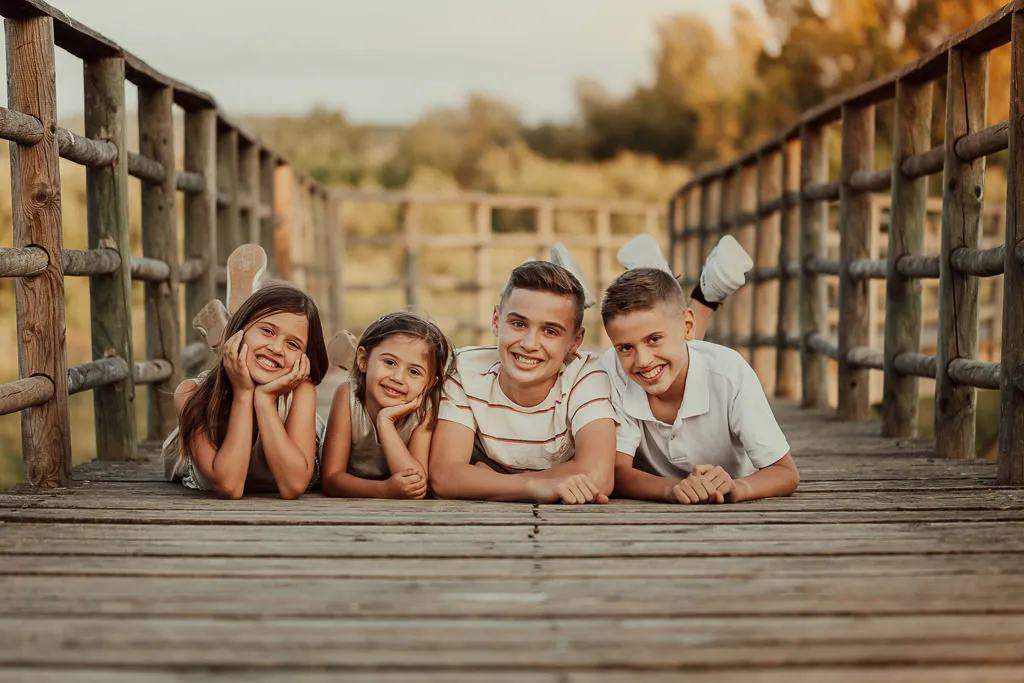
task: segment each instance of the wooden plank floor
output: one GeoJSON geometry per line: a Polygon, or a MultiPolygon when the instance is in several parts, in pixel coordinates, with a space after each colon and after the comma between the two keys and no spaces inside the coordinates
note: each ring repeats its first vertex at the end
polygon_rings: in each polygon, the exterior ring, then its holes
{"type": "Polygon", "coordinates": [[[784,404],[776,406],[804,478],[794,497],[729,506],[686,507],[618,501],[606,506],[571,507],[518,504],[328,500],[317,493],[292,502],[263,497],[223,502],[164,483],[155,462],[82,465],[73,488],[50,492],[19,490],[0,495],[0,681],[199,681],[229,675],[253,681],[533,681],[582,683],[675,681],[683,671],[696,681],[1024,681],[1024,491],[995,487],[993,465],[933,460],[925,443],[879,439],[876,424],[846,424],[784,404]]]}

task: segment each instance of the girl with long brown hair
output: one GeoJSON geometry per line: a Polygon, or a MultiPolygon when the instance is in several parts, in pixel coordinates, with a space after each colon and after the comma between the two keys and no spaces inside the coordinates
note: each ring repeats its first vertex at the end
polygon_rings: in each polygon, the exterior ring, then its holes
{"type": "Polygon", "coordinates": [[[238,498],[248,492],[277,492],[284,498],[297,498],[317,481],[323,424],[317,422],[315,386],[324,378],[329,362],[317,306],[307,294],[288,284],[271,284],[258,289],[242,303],[227,322],[216,367],[197,378],[183,381],[174,393],[179,425],[164,443],[163,455],[167,477],[190,488],[213,491],[225,498],[238,498]]]}
{"type": "Polygon", "coordinates": [[[427,471],[430,442],[437,419],[440,396],[450,354],[448,339],[433,322],[412,313],[396,312],[381,317],[369,325],[359,341],[349,379],[335,393],[325,440],[323,460],[323,491],[330,496],[388,498],[423,498],[427,491],[427,471]]]}

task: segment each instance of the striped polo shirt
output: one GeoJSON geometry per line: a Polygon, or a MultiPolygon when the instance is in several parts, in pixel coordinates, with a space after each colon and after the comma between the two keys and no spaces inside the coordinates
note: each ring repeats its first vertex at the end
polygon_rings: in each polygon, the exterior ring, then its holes
{"type": "Polygon", "coordinates": [[[565,364],[547,397],[536,406],[522,407],[506,397],[498,382],[500,364],[497,347],[465,347],[456,351],[452,371],[446,381],[439,415],[440,419],[461,424],[476,431],[476,444],[489,458],[513,471],[544,470],[571,459],[574,454],[574,438],[581,428],[592,421],[605,418],[615,420],[615,414],[611,404],[609,378],[598,357],[585,352],[576,354],[572,361],[565,364]]]}

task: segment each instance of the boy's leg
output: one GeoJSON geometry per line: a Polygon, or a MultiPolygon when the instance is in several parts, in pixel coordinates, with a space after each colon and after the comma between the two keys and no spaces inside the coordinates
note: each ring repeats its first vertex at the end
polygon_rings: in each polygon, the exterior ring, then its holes
{"type": "Polygon", "coordinates": [[[705,262],[697,285],[691,293],[690,306],[694,313],[695,323],[694,335],[696,339],[703,340],[712,316],[725,299],[745,284],[745,275],[753,266],[753,261],[739,243],[729,234],[722,238],[709,255],[705,262]]]}

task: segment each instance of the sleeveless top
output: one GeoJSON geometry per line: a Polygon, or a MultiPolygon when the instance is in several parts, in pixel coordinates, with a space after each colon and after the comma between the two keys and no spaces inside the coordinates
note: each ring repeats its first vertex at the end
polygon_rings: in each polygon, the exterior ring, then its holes
{"type": "MultiPolygon", "coordinates": [[[[180,444],[179,430],[177,426],[165,440],[162,447],[162,456],[166,477],[170,482],[179,481],[187,488],[205,491],[210,491],[214,488],[201,474],[193,459],[185,453],[180,444]]],[[[276,492],[278,487],[267,462],[261,439],[258,433],[252,447],[245,485],[245,493],[257,493],[276,492]]],[[[307,491],[319,484],[320,474],[320,463],[326,426],[324,421],[317,413],[316,418],[316,447],[314,461],[314,472],[307,491]]],[[[294,398],[292,391],[286,395],[278,397],[277,406],[282,421],[286,421],[294,398]]],[[[205,375],[201,375],[193,380],[200,383],[205,375]]]]}
{"type": "MultiPolygon", "coordinates": [[[[376,425],[367,412],[365,406],[357,400],[354,383],[348,382],[351,420],[351,441],[347,469],[348,474],[364,479],[377,480],[387,480],[391,475],[382,447],[378,440],[376,425]]],[[[420,423],[417,411],[407,417],[397,430],[404,444],[408,446],[413,432],[420,423]]]]}

